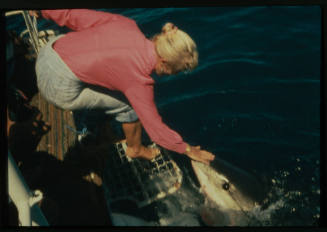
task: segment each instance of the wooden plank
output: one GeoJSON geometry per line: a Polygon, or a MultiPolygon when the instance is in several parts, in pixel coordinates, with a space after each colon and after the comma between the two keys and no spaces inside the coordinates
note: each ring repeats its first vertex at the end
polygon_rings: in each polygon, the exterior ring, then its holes
{"type": "Polygon", "coordinates": [[[43,120],[49,123],[51,127],[50,131],[42,137],[40,142],[37,148],[38,151],[45,151],[52,155],[58,159],[63,160],[66,152],[68,151],[69,147],[74,146],[76,135],[77,134],[67,127],[76,129],[71,111],[66,110],[62,110],[49,103],[38,93],[32,100],[31,104],[39,109],[43,116],[43,120]]]}
{"type": "Polygon", "coordinates": [[[68,119],[69,116],[66,114],[70,111],[63,111],[63,118],[62,122],[63,126],[63,130],[64,132],[62,137],[63,149],[64,150],[62,159],[64,160],[64,157],[66,152],[64,151],[67,151],[69,146],[69,134],[68,134],[69,132],[67,127],[66,126],[68,119]]]}
{"type": "MultiPolygon", "coordinates": [[[[74,144],[76,136],[76,133],[71,130],[70,128],[76,129],[75,126],[73,119],[73,115],[71,111],[65,111],[64,114],[63,126],[64,128],[64,139],[65,151],[67,151],[69,146],[73,146],[76,144],[74,144]]],[[[63,159],[65,158],[64,155],[65,157],[66,152],[64,152],[63,155],[63,159]]]]}
{"type": "MultiPolygon", "coordinates": [[[[76,132],[75,132],[68,128],[73,128],[75,131],[76,129],[73,117],[73,113],[70,111],[65,111],[65,119],[64,123],[65,123],[66,139],[66,145],[69,146],[74,146],[77,136],[76,132]]],[[[68,146],[66,149],[67,152],[68,148],[68,146]]],[[[63,158],[65,158],[64,156],[63,158]]]]}
{"type": "Polygon", "coordinates": [[[63,114],[64,116],[63,110],[59,110],[61,111],[58,111],[59,116],[61,120],[57,122],[60,123],[60,126],[62,133],[59,134],[58,139],[58,143],[59,159],[62,160],[63,160],[63,156],[65,151],[64,152],[63,142],[63,138],[65,134],[65,130],[63,126],[64,125],[63,120],[64,122],[63,114]]]}
{"type": "Polygon", "coordinates": [[[53,134],[56,128],[55,127],[53,121],[52,104],[47,104],[48,114],[47,112],[49,119],[50,124],[52,128],[52,129],[48,134],[49,137],[48,150],[49,153],[57,158],[53,150],[54,141],[53,136],[53,134]]]}
{"type": "MultiPolygon", "coordinates": [[[[43,115],[43,119],[44,121],[48,121],[47,116],[45,109],[45,105],[43,99],[42,101],[42,97],[39,92],[35,97],[36,99],[36,104],[33,105],[38,108],[42,114],[43,115]]],[[[47,151],[48,147],[47,146],[47,135],[46,135],[42,137],[37,148],[37,151],[47,151]]],[[[32,103],[30,104],[33,104],[33,100],[32,103]]]]}

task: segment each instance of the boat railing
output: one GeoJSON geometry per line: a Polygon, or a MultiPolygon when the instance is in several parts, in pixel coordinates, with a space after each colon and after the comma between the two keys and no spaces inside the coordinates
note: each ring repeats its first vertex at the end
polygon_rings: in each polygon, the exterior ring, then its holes
{"type": "MultiPolygon", "coordinates": [[[[43,193],[39,190],[31,191],[19,169],[16,163],[9,150],[8,151],[8,184],[9,202],[12,201],[15,205],[18,211],[18,220],[20,226],[49,226],[48,222],[40,208],[37,203],[43,199],[43,193]]],[[[37,25],[36,18],[32,19],[27,11],[16,10],[18,11],[11,11],[4,13],[7,17],[15,15],[22,14],[24,18],[28,33],[30,37],[30,41],[33,46],[34,50],[37,54],[41,45],[39,41],[39,33],[37,30],[37,25]]]]}
{"type": "Polygon", "coordinates": [[[28,40],[29,44],[33,47],[35,53],[38,54],[39,50],[46,44],[51,36],[55,36],[55,32],[52,29],[39,31],[38,28],[37,23],[37,19],[35,16],[31,16],[27,11],[19,10],[15,10],[17,11],[9,11],[5,13],[6,18],[7,17],[17,15],[22,15],[24,19],[26,27],[27,28],[20,33],[20,37],[23,39],[28,33],[29,37],[28,40]]]}

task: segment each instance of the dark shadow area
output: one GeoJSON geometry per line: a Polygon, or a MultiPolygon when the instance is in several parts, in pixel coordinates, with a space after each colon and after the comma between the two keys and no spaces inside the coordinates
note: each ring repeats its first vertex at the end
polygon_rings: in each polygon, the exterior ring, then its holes
{"type": "Polygon", "coordinates": [[[110,220],[102,188],[102,178],[105,161],[105,157],[109,155],[106,143],[104,146],[95,145],[91,146],[77,145],[70,148],[65,157],[68,158],[63,161],[58,160],[52,155],[46,152],[38,151],[34,151],[42,135],[47,132],[43,130],[37,130],[36,124],[42,124],[42,120],[38,120],[34,117],[28,121],[14,123],[10,129],[8,140],[10,150],[25,179],[31,190],[40,189],[45,196],[40,205],[50,225],[110,225],[110,220]]]}
{"type": "Polygon", "coordinates": [[[10,216],[9,218],[8,225],[11,226],[19,226],[18,213],[18,212],[17,208],[13,202],[10,202],[8,206],[8,215],[10,216]]]}
{"type": "MultiPolygon", "coordinates": [[[[54,154],[50,154],[45,151],[37,151],[36,149],[42,137],[52,129],[42,118],[43,116],[39,109],[30,105],[31,100],[38,92],[35,71],[35,58],[30,47],[13,32],[8,32],[6,36],[6,45],[12,48],[11,55],[7,59],[7,86],[8,106],[7,123],[8,147],[26,182],[32,191],[38,189],[43,192],[43,199],[39,204],[50,225],[55,226],[69,225],[73,226],[96,225],[111,225],[109,214],[102,187],[102,178],[106,156],[110,155],[108,149],[111,133],[105,126],[101,125],[98,140],[83,144],[76,142],[74,146],[69,148],[63,161],[57,159],[54,154]]],[[[18,225],[17,208],[12,203],[9,208],[9,225],[18,225]]]]}
{"type": "Polygon", "coordinates": [[[7,69],[7,73],[10,77],[8,79],[8,87],[14,86],[18,90],[24,93],[27,101],[30,101],[32,98],[38,91],[36,83],[35,65],[36,57],[32,52],[32,48],[27,45],[15,32],[11,31],[7,33],[7,43],[12,43],[13,47],[12,52],[12,56],[7,62],[8,64],[7,69]]]}

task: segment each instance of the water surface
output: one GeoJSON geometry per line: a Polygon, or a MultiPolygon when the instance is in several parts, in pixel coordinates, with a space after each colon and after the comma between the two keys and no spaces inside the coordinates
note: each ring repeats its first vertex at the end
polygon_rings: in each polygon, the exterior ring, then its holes
{"type": "MultiPolygon", "coordinates": [[[[297,7],[228,7],[196,8],[98,9],[125,15],[134,19],[148,38],[160,31],[165,22],[173,22],[181,29],[190,34],[197,44],[199,53],[199,66],[192,73],[163,77],[152,76],[156,80],[155,95],[156,103],[164,121],[172,128],[179,132],[187,143],[199,145],[242,168],[249,170],[265,180],[271,188],[262,210],[253,212],[263,225],[301,226],[306,225],[316,225],[320,212],[320,118],[319,114],[320,100],[320,26],[321,19],[320,8],[315,6],[297,7]]],[[[193,197],[184,192],[178,197],[183,212],[196,214],[196,206],[184,206],[193,197]]],[[[21,19],[12,18],[7,21],[7,29],[22,30],[24,24],[21,19]]],[[[40,28],[51,28],[65,31],[49,21],[39,21],[40,28]]],[[[171,208],[170,219],[174,216],[175,209],[171,208]]]]}

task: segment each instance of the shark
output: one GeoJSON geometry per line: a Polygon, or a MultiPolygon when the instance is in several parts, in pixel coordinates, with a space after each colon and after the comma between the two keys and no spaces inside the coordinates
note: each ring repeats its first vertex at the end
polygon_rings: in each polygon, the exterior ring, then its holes
{"type": "Polygon", "coordinates": [[[192,167],[200,185],[200,192],[204,194],[205,198],[205,202],[200,208],[200,215],[204,224],[210,226],[248,226],[254,223],[254,221],[259,222],[250,213],[255,207],[259,207],[265,196],[265,188],[262,181],[261,181],[253,175],[237,167],[226,161],[221,159],[216,156],[214,160],[209,165],[193,160],[191,161],[192,167]]]}

